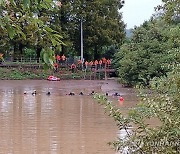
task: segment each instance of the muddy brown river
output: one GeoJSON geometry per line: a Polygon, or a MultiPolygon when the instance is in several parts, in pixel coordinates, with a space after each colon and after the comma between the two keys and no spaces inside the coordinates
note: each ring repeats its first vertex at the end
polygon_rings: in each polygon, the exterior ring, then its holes
{"type": "Polygon", "coordinates": [[[115,122],[105,113],[103,107],[98,104],[89,94],[93,91],[103,93],[108,92],[110,98],[118,105],[125,110],[133,106],[137,103],[136,99],[136,95],[133,89],[123,88],[113,80],[103,81],[91,81],[87,80],[77,81],[70,80],[66,81],[36,81],[31,80],[17,81],[8,81],[0,80],[0,154],[115,154],[115,152],[109,147],[107,143],[116,139],[119,132],[115,122]],[[123,103],[118,103],[118,98],[110,96],[115,92],[121,93],[125,100],[123,103]],[[71,92],[75,92],[74,96],[65,95],[71,92]],[[31,95],[35,89],[36,91],[36,95],[31,95]],[[84,92],[83,96],[78,95],[80,92],[84,92]],[[49,90],[52,95],[46,95],[49,90]]]}

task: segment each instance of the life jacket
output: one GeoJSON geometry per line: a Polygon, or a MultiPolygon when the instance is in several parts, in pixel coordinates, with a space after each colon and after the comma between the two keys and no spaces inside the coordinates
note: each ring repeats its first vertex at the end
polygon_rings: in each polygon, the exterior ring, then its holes
{"type": "Polygon", "coordinates": [[[98,61],[96,59],[94,63],[96,65],[98,65],[98,61]]]}
{"type": "Polygon", "coordinates": [[[66,57],[64,55],[61,57],[64,62],[66,59],[66,57]]]}
{"type": "Polygon", "coordinates": [[[80,60],[78,60],[78,64],[82,64],[82,61],[80,60]]]}
{"type": "Polygon", "coordinates": [[[58,68],[58,64],[56,62],[54,65],[55,68],[58,68]]]}
{"type": "Polygon", "coordinates": [[[75,69],[76,67],[75,63],[74,65],[73,63],[71,66],[71,69],[75,69]]]}
{"type": "Polygon", "coordinates": [[[86,61],[85,63],[86,67],[88,65],[88,61],[86,61]]]}
{"type": "Polygon", "coordinates": [[[102,60],[99,60],[99,64],[102,65],[102,60]]]}
{"type": "Polygon", "coordinates": [[[56,58],[58,60],[60,60],[61,59],[59,55],[57,55],[56,58]]]}

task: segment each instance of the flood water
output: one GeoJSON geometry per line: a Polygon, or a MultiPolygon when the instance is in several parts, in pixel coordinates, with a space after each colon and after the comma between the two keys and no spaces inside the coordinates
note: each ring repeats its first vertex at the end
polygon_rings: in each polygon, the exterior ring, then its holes
{"type": "Polygon", "coordinates": [[[121,90],[115,81],[59,81],[55,82],[45,81],[34,81],[30,80],[20,81],[5,81],[1,80],[0,83],[0,154],[116,154],[107,144],[108,142],[113,141],[117,138],[118,130],[115,123],[112,118],[108,117],[108,115],[104,113],[104,109],[89,95],[93,89],[96,92],[107,92],[111,95],[113,92],[118,91],[124,96],[126,105],[120,104],[123,107],[130,107],[136,104],[135,96],[130,89],[121,90]],[[73,96],[65,95],[72,91],[77,95],[73,96]],[[36,95],[31,95],[34,90],[38,91],[36,95]],[[81,90],[85,95],[82,96],[78,95],[81,90]],[[46,95],[48,91],[52,92],[50,96],[46,95]],[[26,90],[27,94],[23,94],[26,90]]]}

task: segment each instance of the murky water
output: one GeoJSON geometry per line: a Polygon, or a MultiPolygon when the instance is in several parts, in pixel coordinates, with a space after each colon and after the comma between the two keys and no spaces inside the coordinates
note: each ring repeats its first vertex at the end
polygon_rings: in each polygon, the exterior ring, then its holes
{"type": "MultiPolygon", "coordinates": [[[[116,139],[118,131],[113,119],[104,114],[104,109],[95,102],[89,94],[93,90],[100,92],[107,92],[110,94],[118,90],[117,84],[113,81],[104,82],[102,81],[61,81],[57,82],[41,81],[34,81],[30,80],[24,81],[1,81],[0,82],[0,154],[112,154],[116,153],[107,145],[107,143],[116,139]],[[72,96],[66,95],[70,92],[74,92],[76,95],[72,96]],[[80,96],[78,95],[80,91],[81,91],[86,95],[80,96]],[[32,95],[33,90],[37,91],[37,95],[32,95]],[[50,96],[46,95],[48,91],[52,92],[50,96]],[[25,90],[28,94],[23,94],[25,90]]],[[[130,95],[125,95],[127,105],[132,106],[132,101],[135,97],[130,95]]]]}

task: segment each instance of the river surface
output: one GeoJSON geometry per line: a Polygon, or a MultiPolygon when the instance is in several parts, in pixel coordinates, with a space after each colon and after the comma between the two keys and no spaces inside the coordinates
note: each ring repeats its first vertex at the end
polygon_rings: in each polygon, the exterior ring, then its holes
{"type": "Polygon", "coordinates": [[[103,81],[91,81],[87,80],[77,81],[70,80],[66,81],[39,81],[35,80],[13,81],[0,80],[0,154],[116,154],[107,144],[108,142],[116,140],[118,132],[118,129],[115,122],[108,115],[104,113],[104,109],[89,95],[93,90],[96,92],[103,93],[107,92],[111,96],[115,92],[121,93],[125,99],[124,104],[122,103],[118,104],[118,98],[109,96],[113,100],[117,106],[118,105],[125,110],[130,107],[133,107],[137,102],[135,92],[131,89],[123,88],[113,80],[103,81]],[[74,92],[75,96],[68,96],[69,92],[74,92]],[[33,90],[36,90],[37,94],[32,96],[33,90]],[[83,96],[78,95],[80,92],[84,92],[83,96]],[[46,95],[49,90],[52,95],[46,95]]]}

